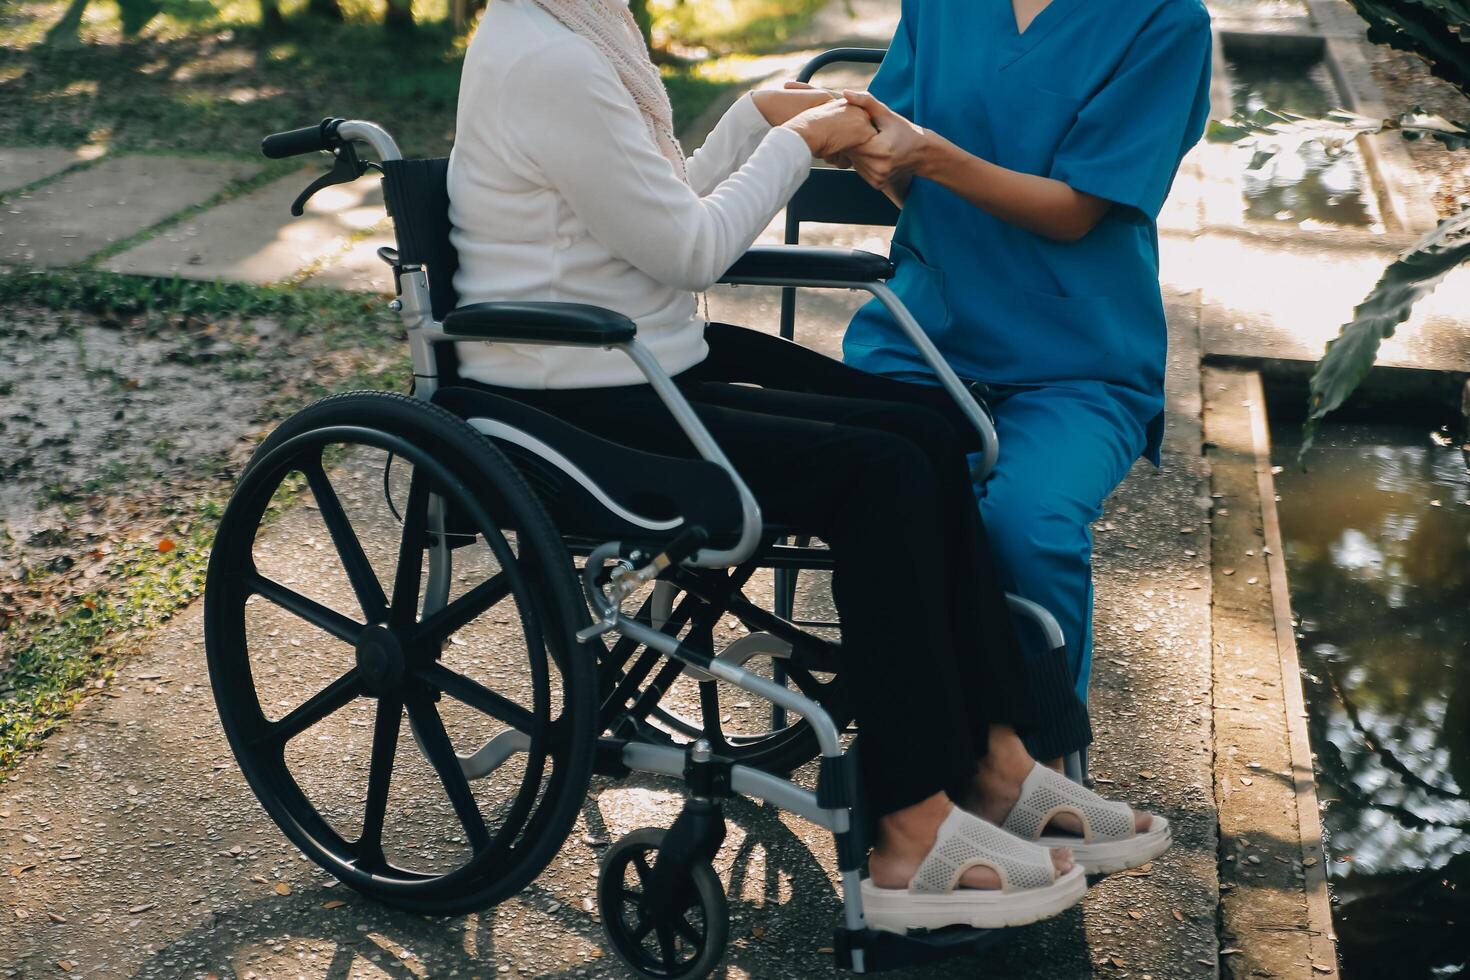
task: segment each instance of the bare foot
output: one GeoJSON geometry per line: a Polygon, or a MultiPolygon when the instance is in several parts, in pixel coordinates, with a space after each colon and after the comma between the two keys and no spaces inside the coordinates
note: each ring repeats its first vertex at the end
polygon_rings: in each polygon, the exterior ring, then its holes
{"type": "MultiPolygon", "coordinates": [[[[879,820],[879,843],[869,856],[869,872],[874,885],[880,888],[903,889],[908,887],[919,867],[934,845],[939,827],[952,809],[952,804],[941,794],[879,820]]],[[[960,887],[993,891],[1001,887],[1000,879],[994,868],[974,867],[963,872],[959,883],[960,887]]],[[[1050,849],[1055,878],[1070,872],[1073,866],[1071,851],[1067,848],[1050,849]]]]}

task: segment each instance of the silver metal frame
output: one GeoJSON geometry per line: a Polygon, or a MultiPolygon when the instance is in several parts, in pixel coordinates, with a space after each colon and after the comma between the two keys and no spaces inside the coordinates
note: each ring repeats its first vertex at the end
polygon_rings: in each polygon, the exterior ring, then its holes
{"type": "MultiPolygon", "coordinates": [[[[695,663],[676,638],[624,615],[620,603],[662,571],[651,564],[637,570],[619,559],[620,544],[612,541],[593,550],[583,569],[584,592],[599,621],[581,633],[583,638],[614,631],[686,664],[694,675],[719,679],[805,718],[815,734],[822,758],[835,759],[844,755],[838,728],[824,708],[796,691],[745,669],[732,648],[704,663],[695,663]],[[601,580],[609,562],[616,563],[606,587],[601,580]]],[[[718,569],[742,564],[754,554],[763,530],[761,511],[751,491],[652,352],[635,340],[614,345],[636,364],[703,459],[722,468],[736,490],[742,510],[741,536],[732,548],[701,550],[685,564],[718,569]]],[[[983,451],[973,473],[981,480],[992,471],[998,455],[998,437],[991,421],[899,298],[881,281],[862,283],[780,277],[729,279],[730,284],[865,290],[883,304],[981,437],[983,451]]],[[[421,266],[399,267],[398,295],[391,307],[400,314],[408,335],[417,397],[431,400],[439,385],[433,345],[447,341],[484,341],[448,332],[433,316],[427,277],[421,266]]],[[[730,770],[733,792],[763,799],[841,835],[851,830],[852,812],[819,806],[816,794],[791,782],[742,764],[730,770]]],[[[452,567],[451,553],[443,537],[444,503],[435,496],[428,512],[433,535],[423,609],[428,615],[447,604],[452,567]]],[[[528,736],[513,729],[500,733],[475,752],[458,756],[467,779],[486,777],[516,753],[530,748],[528,736]]],[[[682,778],[686,760],[683,748],[632,742],[623,749],[623,763],[632,770],[682,778]]],[[[376,124],[352,119],[338,126],[339,137],[369,143],[382,161],[403,159],[393,138],[376,124]]],[[[842,872],[845,926],[853,931],[865,928],[858,871],[842,872]]],[[[1008,596],[1012,611],[1036,620],[1051,643],[1061,642],[1060,627],[1045,609],[1018,596],[1008,596]]],[[[853,972],[864,973],[863,950],[852,950],[853,972]]],[[[667,616],[667,588],[657,607],[667,616]]]]}

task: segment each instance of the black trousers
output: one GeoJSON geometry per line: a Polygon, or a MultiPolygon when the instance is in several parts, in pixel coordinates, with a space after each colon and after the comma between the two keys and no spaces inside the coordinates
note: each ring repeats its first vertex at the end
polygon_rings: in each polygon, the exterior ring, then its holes
{"type": "MultiPolygon", "coordinates": [[[[1022,656],[970,485],[965,454],[976,447],[962,416],[935,390],[869,375],[779,338],[722,325],[710,325],[711,357],[674,379],[751,489],[769,520],[809,530],[826,541],[834,556],[833,595],[842,625],[842,679],[851,691],[861,738],[860,762],[872,814],[890,813],[942,791],[958,796],[969,783],[993,722],[1030,728],[1034,711],[1022,656]]],[[[693,456],[694,449],[649,385],[595,389],[488,389],[535,406],[607,439],[646,451],[693,456]]]]}

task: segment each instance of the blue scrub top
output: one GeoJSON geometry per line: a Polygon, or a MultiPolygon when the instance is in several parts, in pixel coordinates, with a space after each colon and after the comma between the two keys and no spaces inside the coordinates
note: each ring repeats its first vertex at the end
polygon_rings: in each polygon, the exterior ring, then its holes
{"type": "MultiPolygon", "coordinates": [[[[1200,138],[1208,113],[1211,49],[1210,19],[1200,0],[1054,0],[1019,34],[1010,0],[903,0],[901,25],[870,90],[894,110],[978,156],[1006,168],[1054,178],[1116,204],[1087,236],[1073,244],[1050,240],[985,213],[938,184],[916,177],[908,193],[892,245],[897,274],[890,284],[962,377],[1003,386],[1103,386],[1146,431],[1145,453],[1157,463],[1162,424],[1166,331],[1159,280],[1156,220],[1184,153],[1200,138]]],[[[844,339],[845,360],[870,372],[911,377],[930,373],[876,300],[858,311],[844,339]]]]}

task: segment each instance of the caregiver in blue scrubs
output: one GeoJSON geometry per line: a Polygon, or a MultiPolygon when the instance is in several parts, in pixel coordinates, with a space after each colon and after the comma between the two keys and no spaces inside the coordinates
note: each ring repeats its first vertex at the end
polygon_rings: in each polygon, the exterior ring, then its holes
{"type": "MultiPolygon", "coordinates": [[[[988,385],[1001,445],[998,468],[977,493],[988,532],[1016,592],[1056,614],[1067,642],[1067,663],[1050,675],[1052,724],[1028,746],[1037,759],[1056,759],[1091,742],[1084,704],[1091,663],[1091,532],[1105,500],[1141,455],[1158,464],[1163,421],[1166,329],[1159,282],[1156,219],[1183,155],[1200,138],[1208,111],[1211,40],[1209,16],[1199,0],[904,0],[897,35],[868,93],[845,93],[870,113],[879,134],[844,160],[903,207],[892,248],[897,270],[892,286],[961,376],[988,385]]],[[[843,342],[846,362],[872,372],[923,382],[927,368],[880,305],[873,302],[856,314],[843,342]]]]}

